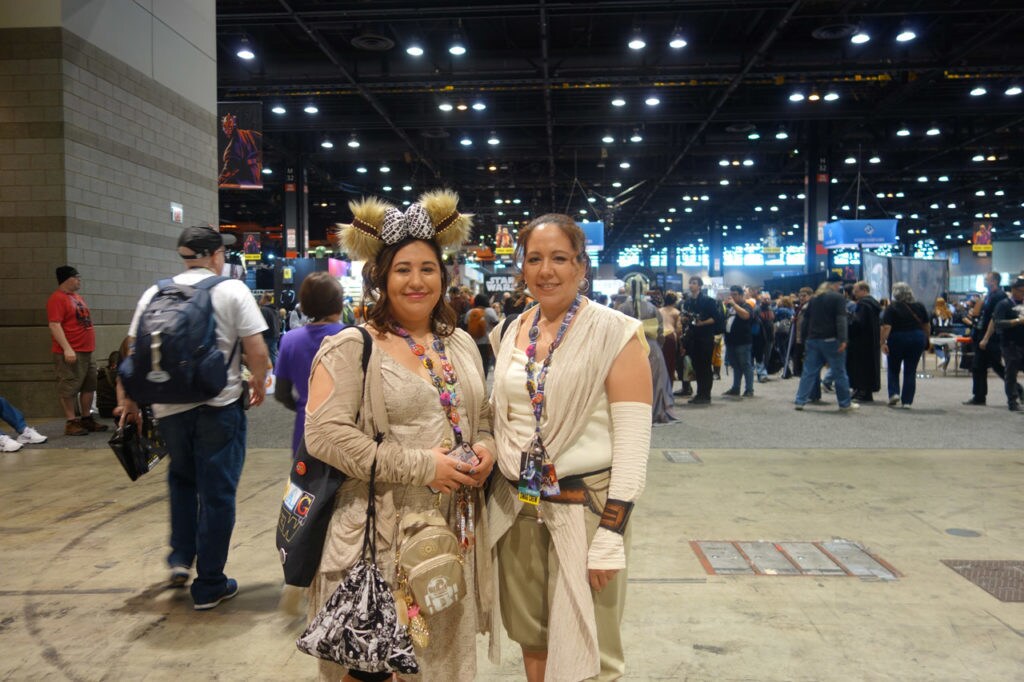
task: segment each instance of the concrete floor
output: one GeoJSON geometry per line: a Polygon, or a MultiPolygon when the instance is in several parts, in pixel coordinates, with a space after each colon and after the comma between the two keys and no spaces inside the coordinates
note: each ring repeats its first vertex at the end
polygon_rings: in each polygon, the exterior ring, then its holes
{"type": "MultiPolygon", "coordinates": [[[[838,680],[1024,680],[1024,603],[1002,603],[940,563],[942,559],[1024,560],[1024,420],[1004,410],[993,378],[990,408],[961,408],[970,380],[950,378],[922,382],[916,410],[905,412],[874,405],[841,417],[832,406],[792,411],[793,380],[759,385],[754,400],[718,400],[708,409],[680,407],[681,423],[656,428],[646,491],[634,517],[630,592],[624,626],[629,680],[838,680]],[[897,581],[867,581],[849,577],[772,577],[708,575],[690,548],[690,540],[822,541],[837,538],[857,541],[902,573],[897,581]],[[663,456],[662,447],[692,448],[702,460],[699,464],[672,464],[663,456]],[[947,529],[976,530],[978,537],[952,536],[947,529]],[[973,431],[984,447],[965,448],[973,431]]],[[[254,410],[249,443],[275,446],[250,449],[239,493],[238,520],[227,571],[241,583],[240,596],[208,613],[194,613],[186,591],[164,590],[167,517],[164,465],[137,483],[128,482],[99,434],[79,440],[57,436],[57,422],[38,425],[53,437],[47,447],[0,455],[0,680],[267,680],[315,678],[315,663],[292,645],[302,625],[277,611],[280,579],[272,538],[287,462],[288,416],[275,404],[254,410]],[[273,438],[260,433],[274,423],[273,438]]],[[[488,663],[480,640],[480,680],[522,679],[520,658],[506,639],[502,665],[488,663]]]]}

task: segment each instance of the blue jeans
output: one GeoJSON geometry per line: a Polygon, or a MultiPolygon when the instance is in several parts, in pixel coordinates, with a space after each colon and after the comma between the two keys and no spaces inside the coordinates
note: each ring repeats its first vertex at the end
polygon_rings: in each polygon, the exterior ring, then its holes
{"type": "Polygon", "coordinates": [[[902,404],[911,405],[914,399],[916,390],[916,376],[917,366],[926,347],[926,341],[923,330],[918,329],[903,331],[892,331],[887,340],[889,351],[887,374],[887,385],[889,397],[899,395],[902,404]],[[900,377],[901,367],[903,374],[902,391],[900,385],[900,377]]]}
{"type": "Polygon", "coordinates": [[[27,426],[22,413],[3,397],[0,397],[0,418],[16,430],[15,436],[24,431],[27,426]]]}
{"type": "Polygon", "coordinates": [[[168,557],[169,565],[191,566],[196,558],[197,578],[192,582],[191,591],[195,603],[205,603],[219,598],[226,590],[227,578],[224,571],[235,519],[236,492],[245,459],[246,417],[240,402],[224,407],[202,406],[160,419],[159,429],[171,454],[168,475],[171,512],[171,551],[168,557]]]}
{"type": "MultiPolygon", "coordinates": [[[[806,339],[805,344],[805,355],[802,373],[795,401],[796,405],[803,405],[813,398],[815,388],[819,386],[821,369],[827,363],[832,371],[838,403],[840,407],[848,407],[851,403],[851,396],[848,376],[846,371],[845,352],[838,352],[839,342],[834,339],[830,340],[820,339],[806,339]]],[[[820,387],[817,393],[820,397],[820,387]]]]}
{"type": "Polygon", "coordinates": [[[736,391],[740,391],[741,379],[743,379],[746,386],[746,393],[753,393],[754,373],[752,358],[752,344],[736,345],[727,344],[726,348],[728,361],[733,373],[733,385],[731,390],[736,391]]]}

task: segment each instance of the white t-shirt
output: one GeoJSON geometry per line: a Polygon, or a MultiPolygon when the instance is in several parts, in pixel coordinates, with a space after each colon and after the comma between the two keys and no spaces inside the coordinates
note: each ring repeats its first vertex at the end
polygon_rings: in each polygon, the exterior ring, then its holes
{"type": "MultiPolygon", "coordinates": [[[[261,333],[268,328],[251,292],[242,281],[231,279],[216,285],[211,291],[218,347],[227,361],[241,338],[261,333]]],[[[203,404],[218,407],[228,406],[241,396],[241,350],[240,346],[235,352],[227,373],[227,383],[223,391],[214,398],[203,403],[181,404],[153,404],[154,415],[159,418],[187,411],[203,404]]],[[[130,337],[135,338],[141,315],[157,291],[157,286],[153,285],[143,294],[138,303],[128,332],[130,337]]],[[[206,268],[193,268],[172,278],[175,283],[193,285],[215,274],[206,268]]]]}

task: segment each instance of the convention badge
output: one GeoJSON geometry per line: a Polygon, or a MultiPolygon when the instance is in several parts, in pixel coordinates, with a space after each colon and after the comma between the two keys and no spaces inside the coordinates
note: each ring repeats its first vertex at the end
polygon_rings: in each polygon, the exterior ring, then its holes
{"type": "Polygon", "coordinates": [[[521,465],[518,486],[518,497],[520,501],[533,505],[538,505],[540,501],[541,487],[541,471],[543,464],[541,457],[532,446],[521,452],[521,465]]]}
{"type": "Polygon", "coordinates": [[[551,497],[560,495],[560,488],[554,464],[549,461],[545,461],[542,466],[541,491],[543,497],[551,497]]]}

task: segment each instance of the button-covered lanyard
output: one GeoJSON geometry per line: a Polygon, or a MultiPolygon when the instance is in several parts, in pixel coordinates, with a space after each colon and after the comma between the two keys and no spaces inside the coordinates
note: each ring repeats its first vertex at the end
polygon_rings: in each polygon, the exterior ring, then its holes
{"type": "MultiPolygon", "coordinates": [[[[539,332],[538,324],[541,312],[539,304],[528,334],[529,343],[526,349],[527,361],[525,367],[527,377],[526,386],[535,419],[535,432],[528,446],[521,454],[521,463],[518,487],[518,498],[526,504],[539,505],[541,497],[551,497],[560,493],[556,471],[543,443],[541,432],[541,421],[545,399],[544,389],[549,368],[555,351],[559,346],[582,301],[581,296],[577,295],[564,317],[554,340],[549,348],[547,356],[538,371],[536,361],[536,349],[539,332]]],[[[538,512],[538,524],[543,521],[538,512]]]]}
{"type": "MultiPolygon", "coordinates": [[[[433,360],[427,355],[426,350],[421,344],[416,343],[407,330],[394,323],[394,331],[405,340],[411,351],[421,362],[429,374],[431,381],[438,393],[440,404],[452,429],[454,441],[454,447],[448,455],[457,457],[462,461],[467,462],[471,468],[478,464],[479,460],[468,444],[464,442],[458,411],[460,400],[457,390],[457,377],[453,366],[447,357],[444,343],[437,335],[432,333],[433,340],[431,345],[440,360],[441,377],[435,372],[433,360]]],[[[460,486],[455,493],[455,500],[460,543],[466,549],[475,542],[475,510],[471,493],[466,486],[460,486]]],[[[453,443],[447,439],[440,444],[447,449],[452,448],[453,443]]]]}

